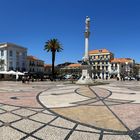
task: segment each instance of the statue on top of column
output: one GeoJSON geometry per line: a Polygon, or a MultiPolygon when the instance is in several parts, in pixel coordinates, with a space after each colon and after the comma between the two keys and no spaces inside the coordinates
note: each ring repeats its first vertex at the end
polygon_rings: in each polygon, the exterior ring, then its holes
{"type": "Polygon", "coordinates": [[[85,32],[89,32],[90,23],[90,19],[87,15],[86,18],[85,22],[86,24],[85,32]]]}

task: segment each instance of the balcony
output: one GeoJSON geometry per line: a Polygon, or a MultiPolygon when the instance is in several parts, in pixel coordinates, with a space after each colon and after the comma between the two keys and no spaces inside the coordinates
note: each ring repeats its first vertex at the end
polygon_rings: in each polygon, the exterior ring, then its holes
{"type": "Polygon", "coordinates": [[[95,58],[90,58],[90,61],[96,62],[97,60],[97,62],[100,61],[109,61],[111,59],[109,58],[101,58],[93,59],[95,58]]]}
{"type": "Polygon", "coordinates": [[[109,66],[109,64],[90,64],[93,66],[109,66]]]}

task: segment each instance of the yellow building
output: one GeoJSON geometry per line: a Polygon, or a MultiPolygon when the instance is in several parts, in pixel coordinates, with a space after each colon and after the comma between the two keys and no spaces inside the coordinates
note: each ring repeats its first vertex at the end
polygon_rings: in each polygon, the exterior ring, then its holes
{"type": "Polygon", "coordinates": [[[52,71],[52,65],[50,64],[44,64],[44,74],[51,75],[52,71]]]}
{"type": "Polygon", "coordinates": [[[27,56],[27,71],[30,72],[44,72],[44,61],[42,60],[40,60],[33,56],[27,56]]]}
{"type": "Polygon", "coordinates": [[[110,63],[111,59],[115,58],[114,57],[113,53],[109,51],[106,49],[101,49],[97,50],[93,50],[89,51],[89,58],[90,62],[92,69],[91,67],[92,73],[92,78],[98,78],[105,79],[106,77],[106,80],[109,76],[110,67],[110,63]]]}

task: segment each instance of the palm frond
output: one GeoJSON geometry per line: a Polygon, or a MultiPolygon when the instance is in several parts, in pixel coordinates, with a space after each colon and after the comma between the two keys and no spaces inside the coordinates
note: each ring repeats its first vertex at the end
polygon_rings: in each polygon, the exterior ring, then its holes
{"type": "Polygon", "coordinates": [[[55,51],[54,52],[56,51],[59,52],[63,50],[62,46],[58,40],[59,39],[51,39],[46,42],[45,43],[44,50],[48,51],[47,52],[51,51],[51,52],[55,51]]]}

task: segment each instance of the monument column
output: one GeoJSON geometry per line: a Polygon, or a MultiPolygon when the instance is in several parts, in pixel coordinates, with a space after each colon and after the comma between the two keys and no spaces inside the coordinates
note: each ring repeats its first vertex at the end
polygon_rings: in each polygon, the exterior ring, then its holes
{"type": "Polygon", "coordinates": [[[90,33],[89,29],[90,25],[90,19],[87,15],[86,19],[85,24],[86,22],[85,31],[85,53],[84,60],[85,62],[89,60],[88,50],[89,44],[89,37],[90,33]]]}
{"type": "Polygon", "coordinates": [[[81,65],[82,69],[82,75],[80,79],[75,83],[80,84],[93,84],[94,83],[90,76],[91,74],[91,67],[89,61],[89,56],[88,52],[89,44],[89,37],[90,33],[89,29],[90,25],[90,19],[87,15],[85,22],[86,26],[85,24],[85,52],[82,62],[82,67],[81,65]]]}

